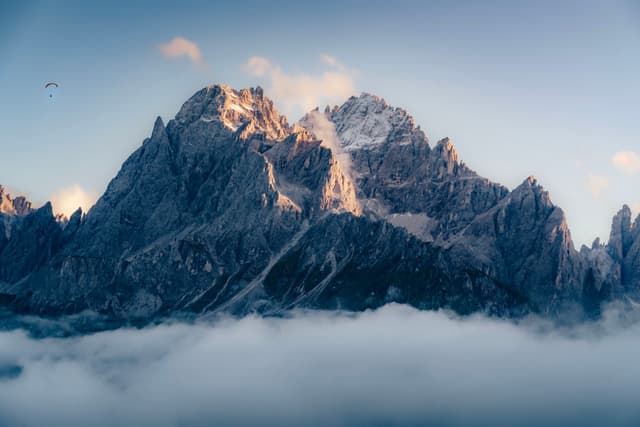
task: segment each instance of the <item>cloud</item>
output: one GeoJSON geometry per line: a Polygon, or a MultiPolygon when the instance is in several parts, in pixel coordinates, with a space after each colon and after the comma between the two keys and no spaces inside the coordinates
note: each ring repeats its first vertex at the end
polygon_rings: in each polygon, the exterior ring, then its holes
{"type": "Polygon", "coordinates": [[[301,120],[300,124],[305,128],[313,135],[321,141],[321,145],[331,149],[332,153],[338,160],[343,173],[353,178],[351,160],[351,156],[343,150],[337,135],[334,123],[329,120],[325,115],[317,110],[313,110],[304,116],[301,120]]]}
{"type": "Polygon", "coordinates": [[[609,185],[609,181],[607,177],[593,174],[589,174],[585,181],[585,186],[591,193],[594,198],[599,198],[602,193],[609,185]]]}
{"type": "Polygon", "coordinates": [[[200,48],[195,42],[181,37],[176,37],[167,43],[159,45],[160,51],[165,58],[172,59],[176,59],[186,57],[195,65],[200,66],[204,66],[205,64],[200,48]]]}
{"type": "Polygon", "coordinates": [[[392,304],[379,310],[355,314],[319,312],[299,313],[290,318],[266,318],[222,319],[214,323],[169,323],[139,330],[123,329],[70,338],[32,339],[23,331],[0,332],[0,420],[0,425],[65,427],[148,426],[162,427],[247,426],[264,425],[321,427],[433,425],[442,426],[581,426],[637,426],[639,421],[640,369],[640,325],[617,325],[618,312],[608,313],[603,321],[562,332],[541,321],[530,319],[516,323],[478,316],[462,318],[442,312],[426,312],[392,304]]]}
{"type": "Polygon", "coordinates": [[[274,67],[271,62],[271,61],[264,57],[254,56],[249,58],[249,59],[245,65],[245,70],[251,75],[258,77],[264,76],[271,71],[274,67]]]}
{"type": "Polygon", "coordinates": [[[634,215],[640,215],[640,201],[633,203],[630,206],[631,209],[634,215]]]}
{"type": "Polygon", "coordinates": [[[618,169],[630,175],[640,173],[640,155],[632,151],[621,151],[614,154],[611,159],[612,164],[618,169]]]}
{"type": "Polygon", "coordinates": [[[80,206],[85,214],[94,204],[98,196],[95,191],[87,191],[78,185],[76,184],[57,191],[53,193],[50,197],[53,209],[56,214],[62,214],[68,217],[79,208],[80,206]]]}
{"type": "Polygon", "coordinates": [[[268,95],[289,115],[296,114],[301,115],[315,107],[330,103],[341,102],[356,92],[354,78],[355,72],[345,68],[334,58],[328,55],[322,55],[320,61],[334,69],[324,71],[318,74],[289,74],[285,72],[276,64],[266,57],[254,56],[248,59],[244,66],[245,71],[252,76],[266,79],[268,84],[267,91],[268,95]]]}
{"type": "Polygon", "coordinates": [[[341,62],[340,63],[336,57],[326,54],[321,54],[320,57],[321,61],[327,65],[342,70],[346,70],[346,68],[341,62]]]}

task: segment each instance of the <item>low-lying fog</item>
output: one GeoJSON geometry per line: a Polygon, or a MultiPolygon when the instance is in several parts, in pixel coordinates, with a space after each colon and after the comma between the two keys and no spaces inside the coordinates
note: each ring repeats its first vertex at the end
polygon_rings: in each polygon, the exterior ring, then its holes
{"type": "Polygon", "coordinates": [[[34,339],[21,330],[0,332],[0,426],[68,427],[168,426],[493,426],[640,426],[640,323],[621,323],[618,311],[611,309],[599,323],[559,330],[535,319],[515,323],[478,316],[462,318],[443,312],[421,312],[405,306],[393,305],[362,314],[299,313],[288,319],[250,317],[238,320],[225,319],[210,323],[173,323],[141,329],[122,329],[75,337],[34,339]]]}

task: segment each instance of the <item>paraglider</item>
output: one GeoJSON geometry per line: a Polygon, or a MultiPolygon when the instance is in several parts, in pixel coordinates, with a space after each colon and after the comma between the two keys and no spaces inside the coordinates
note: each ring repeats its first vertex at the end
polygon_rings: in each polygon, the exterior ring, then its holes
{"type": "MultiPolygon", "coordinates": [[[[58,83],[52,82],[47,82],[44,87],[47,89],[51,87],[59,88],[57,87],[59,87],[58,83]]],[[[50,90],[49,97],[52,98],[53,94],[50,90]]],[[[52,88],[51,90],[53,90],[52,88]]]]}

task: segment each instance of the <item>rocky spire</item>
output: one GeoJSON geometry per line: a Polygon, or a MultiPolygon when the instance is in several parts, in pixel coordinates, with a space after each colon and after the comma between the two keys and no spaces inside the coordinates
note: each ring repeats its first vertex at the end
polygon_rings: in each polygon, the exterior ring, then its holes
{"type": "Polygon", "coordinates": [[[4,187],[0,185],[0,213],[3,213],[16,215],[23,216],[27,215],[33,211],[32,203],[22,196],[18,196],[13,198],[5,191],[4,187]]]}
{"type": "Polygon", "coordinates": [[[253,128],[255,133],[263,133],[267,139],[280,140],[286,137],[290,131],[286,118],[278,113],[274,107],[272,101],[264,96],[261,87],[247,88],[237,91],[225,85],[217,84],[203,89],[194,94],[182,107],[176,117],[176,121],[184,123],[192,123],[198,120],[205,122],[217,122],[234,131],[247,124],[253,128]]]}
{"type": "Polygon", "coordinates": [[[610,236],[608,245],[611,256],[615,259],[619,261],[624,259],[633,242],[631,219],[632,215],[631,210],[628,205],[625,204],[613,218],[610,236]]]}
{"type": "Polygon", "coordinates": [[[640,215],[632,224],[632,212],[628,205],[624,205],[613,218],[610,236],[607,246],[608,253],[618,267],[620,274],[620,282],[625,293],[631,295],[635,298],[640,297],[640,215]]]}

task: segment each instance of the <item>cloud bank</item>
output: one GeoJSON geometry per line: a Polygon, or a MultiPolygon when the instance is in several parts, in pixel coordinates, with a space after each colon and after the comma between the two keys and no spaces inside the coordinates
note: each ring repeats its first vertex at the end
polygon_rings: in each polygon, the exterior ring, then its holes
{"type": "Polygon", "coordinates": [[[176,37],[164,44],[159,44],[159,50],[164,57],[170,59],[176,59],[186,57],[196,66],[204,66],[205,64],[201,51],[198,45],[194,42],[185,38],[180,37],[176,37]]]}
{"type": "Polygon", "coordinates": [[[69,217],[81,206],[82,211],[86,213],[95,203],[98,196],[95,191],[88,191],[76,184],[57,191],[53,193],[50,197],[53,209],[56,214],[62,214],[69,217]]]}
{"type": "Polygon", "coordinates": [[[612,164],[618,169],[630,175],[640,173],[640,155],[632,151],[621,151],[614,154],[611,159],[612,164]]]}
{"type": "Polygon", "coordinates": [[[250,317],[239,320],[222,320],[212,324],[167,324],[140,330],[123,329],[74,338],[34,340],[21,331],[0,332],[0,404],[0,425],[65,427],[144,426],[166,427],[233,426],[499,426],[631,426],[640,424],[640,325],[618,328],[613,313],[601,323],[561,333],[533,320],[523,326],[477,316],[463,319],[441,312],[421,312],[404,306],[390,305],[376,311],[357,314],[301,313],[289,319],[265,319],[250,317]]]}
{"type": "Polygon", "coordinates": [[[280,66],[274,63],[270,59],[260,56],[250,57],[244,66],[245,71],[252,76],[262,78],[267,81],[267,94],[289,115],[296,114],[300,115],[317,106],[321,106],[330,103],[342,102],[356,92],[354,78],[355,72],[347,69],[332,56],[324,54],[320,58],[322,63],[330,68],[316,75],[306,74],[290,74],[283,71],[280,66]]]}

